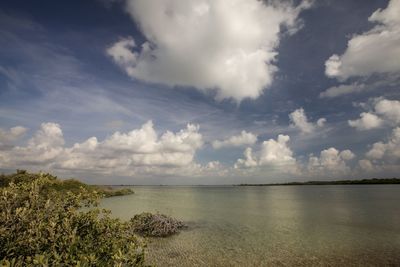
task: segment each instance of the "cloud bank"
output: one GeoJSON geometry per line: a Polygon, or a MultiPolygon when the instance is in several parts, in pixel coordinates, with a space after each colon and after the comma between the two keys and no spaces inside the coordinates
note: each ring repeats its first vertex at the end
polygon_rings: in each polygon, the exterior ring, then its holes
{"type": "MultiPolygon", "coordinates": [[[[244,151],[243,158],[239,158],[233,165],[228,166],[214,160],[199,165],[195,158],[196,154],[204,145],[203,138],[198,125],[189,124],[183,129],[176,132],[166,131],[160,134],[156,131],[152,122],[148,121],[140,127],[127,132],[115,132],[102,140],[92,137],[67,147],[60,124],[50,122],[42,123],[39,129],[24,143],[22,136],[26,133],[26,128],[19,126],[8,129],[1,129],[0,168],[5,169],[25,168],[33,170],[49,170],[69,174],[94,174],[102,176],[122,176],[136,178],[159,177],[175,177],[179,179],[213,177],[224,177],[230,179],[235,177],[265,179],[267,183],[270,179],[286,181],[296,179],[310,180],[313,176],[319,179],[330,179],[348,177],[365,173],[378,175],[394,173],[400,169],[400,127],[394,128],[390,137],[385,140],[376,142],[369,146],[364,158],[360,159],[355,167],[353,163],[356,156],[351,150],[345,149],[341,151],[333,147],[321,151],[318,156],[310,154],[307,161],[301,156],[296,158],[294,153],[290,146],[290,139],[288,135],[280,134],[276,137],[264,141],[255,148],[247,147],[244,151]]],[[[256,136],[244,131],[240,135],[234,136],[223,141],[219,141],[222,146],[238,146],[247,143],[255,144],[256,136]],[[252,137],[246,141],[241,140],[241,135],[252,137]]],[[[375,106],[379,106],[386,99],[381,99],[375,106]]]]}
{"type": "Polygon", "coordinates": [[[148,121],[140,128],[126,133],[116,132],[100,142],[96,137],[92,137],[81,143],[76,143],[71,147],[64,147],[65,143],[60,125],[55,123],[42,123],[40,128],[28,142],[25,146],[14,146],[0,150],[0,168],[37,168],[76,171],[89,171],[95,173],[125,175],[144,175],[148,174],[159,175],[180,169],[181,174],[185,172],[181,169],[199,168],[193,162],[195,153],[203,144],[202,136],[199,132],[199,126],[190,124],[185,128],[175,133],[167,131],[160,136],[156,133],[152,122],[148,121]]]}

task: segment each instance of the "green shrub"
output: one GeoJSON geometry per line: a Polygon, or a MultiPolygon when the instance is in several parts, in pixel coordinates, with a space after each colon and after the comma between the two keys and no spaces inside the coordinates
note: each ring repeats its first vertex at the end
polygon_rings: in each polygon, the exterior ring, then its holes
{"type": "MultiPolygon", "coordinates": [[[[34,180],[39,178],[39,175],[35,173],[29,173],[25,170],[17,170],[16,173],[11,174],[7,175],[1,174],[0,177],[0,187],[4,187],[8,186],[11,182],[17,184],[25,182],[31,182],[34,180]]],[[[56,177],[46,173],[46,177],[50,180],[56,180],[56,177]]]]}
{"type": "Polygon", "coordinates": [[[134,192],[132,189],[128,188],[123,188],[117,189],[110,186],[92,186],[94,190],[95,190],[101,194],[105,197],[108,198],[108,197],[121,196],[127,195],[134,194],[134,192]]]}
{"type": "Polygon", "coordinates": [[[127,195],[135,193],[129,188],[116,189],[110,186],[93,185],[89,185],[79,181],[75,179],[69,179],[63,180],[57,179],[57,177],[47,173],[30,173],[25,170],[17,170],[16,173],[6,175],[2,174],[0,176],[0,188],[8,186],[11,183],[15,183],[15,184],[31,182],[37,179],[41,176],[45,176],[49,181],[45,186],[42,191],[43,194],[48,194],[49,191],[57,191],[61,193],[71,192],[74,193],[79,193],[82,187],[87,190],[93,192],[98,192],[101,196],[106,197],[120,196],[127,195]]]}
{"type": "MultiPolygon", "coordinates": [[[[0,266],[135,266],[144,266],[144,255],[143,242],[133,233],[133,229],[130,223],[111,218],[108,211],[95,208],[99,195],[81,186],[79,192],[66,191],[62,192],[50,189],[57,183],[52,175],[41,174],[28,181],[15,183],[15,179],[6,187],[0,188],[0,266]]],[[[28,173],[17,174],[17,178],[28,173]]]]}

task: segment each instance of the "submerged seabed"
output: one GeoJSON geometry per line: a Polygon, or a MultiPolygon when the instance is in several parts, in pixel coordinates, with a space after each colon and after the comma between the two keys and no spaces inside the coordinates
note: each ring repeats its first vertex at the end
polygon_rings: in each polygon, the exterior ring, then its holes
{"type": "Polygon", "coordinates": [[[141,211],[160,212],[188,222],[189,228],[175,236],[162,239],[153,239],[149,241],[147,258],[149,263],[159,266],[325,266],[365,266],[400,265],[400,185],[342,185],[338,186],[291,186],[255,187],[134,187],[135,195],[106,199],[102,203],[103,207],[111,209],[114,215],[126,219],[141,211]]]}

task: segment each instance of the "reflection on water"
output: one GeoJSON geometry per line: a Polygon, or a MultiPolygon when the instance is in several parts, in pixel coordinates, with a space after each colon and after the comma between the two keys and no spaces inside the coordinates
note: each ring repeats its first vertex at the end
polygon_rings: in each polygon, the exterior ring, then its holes
{"type": "Polygon", "coordinates": [[[293,266],[327,265],[332,266],[365,266],[400,265],[400,185],[351,185],[349,186],[286,186],[264,187],[134,187],[135,195],[104,199],[101,206],[112,210],[113,214],[126,220],[138,213],[145,211],[164,213],[189,223],[189,229],[169,238],[149,240],[148,257],[149,263],[159,266],[264,266],[268,265],[293,266]]]}

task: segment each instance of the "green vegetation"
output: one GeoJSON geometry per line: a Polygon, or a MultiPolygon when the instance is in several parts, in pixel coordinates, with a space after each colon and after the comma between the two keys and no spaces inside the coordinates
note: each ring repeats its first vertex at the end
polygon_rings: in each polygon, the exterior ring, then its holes
{"type": "Polygon", "coordinates": [[[97,191],[104,195],[104,197],[111,197],[129,195],[134,193],[133,189],[127,188],[116,189],[110,186],[106,186],[92,185],[93,188],[97,191]]]}
{"type": "Polygon", "coordinates": [[[59,184],[54,176],[47,174],[30,174],[21,172],[5,187],[0,188],[0,266],[144,266],[144,242],[135,235],[131,223],[122,221],[110,217],[110,212],[95,207],[100,195],[94,191],[81,187],[79,192],[73,192],[65,189],[59,190],[59,184]]]}
{"type": "Polygon", "coordinates": [[[72,179],[63,181],[50,174],[39,173],[29,173],[23,170],[19,170],[13,174],[0,176],[0,266],[145,266],[144,259],[145,240],[137,235],[138,233],[144,236],[167,236],[178,232],[179,228],[183,227],[183,223],[161,214],[154,214],[146,213],[138,215],[126,222],[110,217],[110,211],[97,209],[98,200],[102,197],[121,195],[133,192],[124,190],[115,190],[111,188],[88,185],[72,179]]]}
{"type": "MultiPolygon", "coordinates": [[[[46,190],[55,190],[59,192],[68,192],[79,193],[83,187],[86,191],[96,192],[105,197],[121,196],[135,193],[130,188],[114,189],[113,187],[109,186],[90,185],[86,184],[74,179],[60,180],[55,176],[47,175],[49,182],[46,187],[46,190]]],[[[24,182],[30,182],[39,178],[39,175],[34,173],[29,173],[25,170],[17,170],[17,172],[13,174],[8,175],[0,174],[0,187],[8,186],[11,182],[17,184],[24,182]]]]}
{"type": "Polygon", "coordinates": [[[161,214],[153,214],[145,212],[134,216],[131,220],[131,222],[133,225],[135,232],[143,236],[160,237],[164,237],[172,235],[179,232],[179,230],[185,226],[182,222],[168,216],[161,214]]]}
{"type": "Polygon", "coordinates": [[[358,184],[356,185],[365,184],[400,184],[400,179],[398,178],[383,178],[381,179],[375,178],[371,179],[351,180],[326,181],[318,181],[296,182],[285,183],[267,184],[241,184],[238,186],[273,186],[292,185],[351,185],[358,184]]]}

